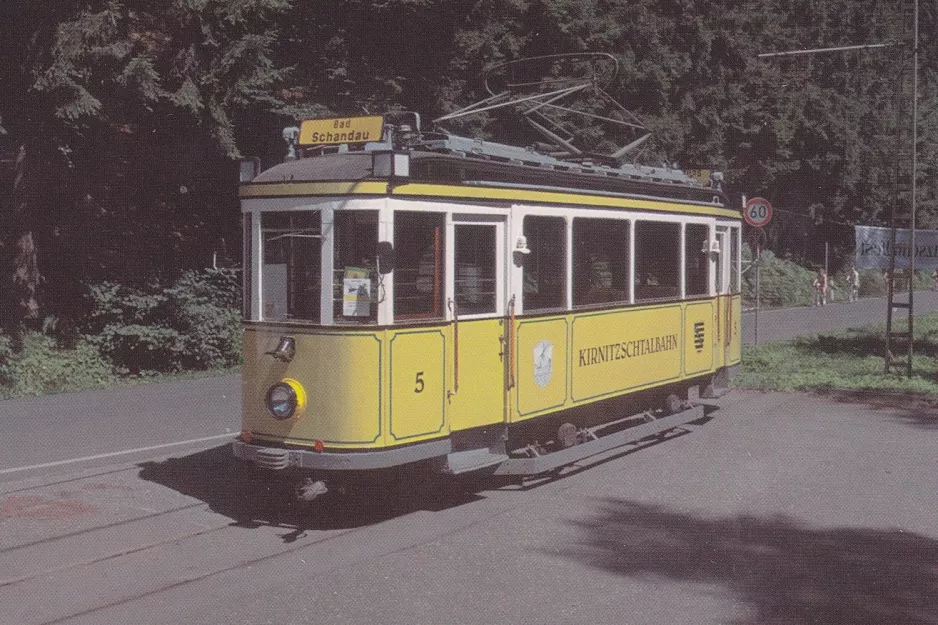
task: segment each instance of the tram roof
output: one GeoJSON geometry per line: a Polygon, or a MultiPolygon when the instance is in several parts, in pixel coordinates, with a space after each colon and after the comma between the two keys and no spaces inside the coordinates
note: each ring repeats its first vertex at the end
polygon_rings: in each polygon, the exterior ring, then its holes
{"type": "Polygon", "coordinates": [[[274,166],[258,175],[252,182],[286,182],[290,181],[301,182],[363,180],[372,178],[372,154],[365,152],[350,152],[346,153],[325,154],[318,156],[289,160],[274,166]]]}
{"type": "MultiPolygon", "coordinates": [[[[723,196],[719,190],[694,183],[679,170],[648,167],[624,171],[599,164],[581,163],[547,164],[535,162],[520,164],[517,160],[487,158],[453,153],[412,150],[407,152],[410,161],[408,181],[440,184],[542,190],[560,190],[581,193],[597,193],[691,201],[713,204],[715,196],[723,196]]],[[[350,151],[311,156],[285,161],[259,174],[251,183],[273,183],[383,180],[388,178],[373,175],[373,151],[350,151]]]]}

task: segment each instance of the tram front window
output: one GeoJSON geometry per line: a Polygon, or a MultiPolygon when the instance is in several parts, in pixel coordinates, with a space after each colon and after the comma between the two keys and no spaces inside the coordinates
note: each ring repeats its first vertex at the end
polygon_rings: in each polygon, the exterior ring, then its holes
{"type": "Polygon", "coordinates": [[[263,243],[263,258],[261,278],[261,319],[276,321],[293,320],[320,321],[321,255],[321,221],[319,212],[279,212],[263,214],[261,220],[263,243]]]}
{"type": "Polygon", "coordinates": [[[333,230],[334,254],[333,301],[333,317],[336,323],[374,323],[377,319],[377,306],[381,297],[377,259],[378,211],[345,210],[335,212],[333,230]]]}

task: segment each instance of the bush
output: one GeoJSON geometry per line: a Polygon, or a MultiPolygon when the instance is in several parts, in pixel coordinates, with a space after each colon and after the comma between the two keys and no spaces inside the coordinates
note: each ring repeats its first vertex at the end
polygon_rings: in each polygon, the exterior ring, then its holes
{"type": "MultiPolygon", "coordinates": [[[[812,284],[816,276],[816,269],[808,269],[787,260],[777,258],[771,251],[767,250],[762,253],[761,266],[761,287],[760,304],[765,307],[787,307],[812,305],[814,294],[812,284]]],[[[883,270],[858,270],[860,281],[859,297],[885,297],[887,288],[883,270]]],[[[743,272],[742,287],[743,298],[745,306],[754,306],[756,298],[756,265],[750,265],[751,255],[745,249],[743,259],[743,266],[748,268],[743,272]]],[[[849,266],[839,272],[829,275],[828,301],[847,301],[849,293],[849,266]]],[[[917,290],[934,289],[934,282],[927,271],[917,271],[913,286],[917,290]]]]}
{"type": "Polygon", "coordinates": [[[144,288],[132,288],[111,283],[96,284],[88,292],[93,306],[84,333],[110,361],[134,374],[149,372],[173,372],[185,369],[203,369],[230,366],[239,362],[241,346],[240,315],[240,282],[236,271],[228,269],[211,269],[199,271],[185,271],[170,288],[153,283],[144,288]]]}
{"type": "MultiPolygon", "coordinates": [[[[807,306],[811,304],[813,299],[813,289],[812,284],[816,274],[790,261],[777,258],[771,251],[765,250],[760,261],[761,270],[760,283],[760,301],[762,306],[773,307],[807,306]]],[[[756,266],[752,265],[744,272],[742,282],[743,298],[747,305],[753,305],[756,300],[756,266]]]]}
{"type": "Polygon", "coordinates": [[[113,385],[119,378],[112,366],[104,359],[93,344],[87,340],[79,339],[73,348],[63,349],[52,336],[36,332],[29,332],[24,335],[23,349],[17,354],[13,353],[8,338],[0,334],[0,397],[6,398],[36,396],[53,393],[68,392],[113,385]]]}
{"type": "Polygon", "coordinates": [[[240,303],[241,287],[238,274],[230,270],[186,271],[167,292],[173,316],[174,325],[181,335],[185,354],[184,361],[187,368],[209,368],[229,366],[239,362],[242,344],[240,303]]]}
{"type": "Polygon", "coordinates": [[[90,297],[92,304],[88,325],[83,329],[89,340],[115,365],[136,374],[146,371],[178,370],[181,366],[182,341],[179,333],[168,325],[169,310],[167,298],[158,285],[152,285],[143,290],[107,282],[90,287],[90,297]]]}
{"type": "Polygon", "coordinates": [[[11,340],[0,332],[0,388],[11,387],[13,379],[12,362],[14,357],[14,352],[11,340]]]}

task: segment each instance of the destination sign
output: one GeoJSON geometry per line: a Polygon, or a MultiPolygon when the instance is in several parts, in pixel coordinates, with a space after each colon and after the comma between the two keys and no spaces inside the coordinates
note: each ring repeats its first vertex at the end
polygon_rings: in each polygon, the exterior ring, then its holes
{"type": "Polygon", "coordinates": [[[304,146],[329,144],[358,143],[377,141],[381,140],[383,128],[383,116],[368,116],[364,117],[336,118],[330,119],[304,120],[301,125],[299,140],[299,145],[304,146]]]}

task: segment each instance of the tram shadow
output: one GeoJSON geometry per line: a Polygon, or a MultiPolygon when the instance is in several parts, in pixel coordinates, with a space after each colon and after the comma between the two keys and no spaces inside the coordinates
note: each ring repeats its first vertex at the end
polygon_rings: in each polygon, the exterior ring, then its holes
{"type": "Polygon", "coordinates": [[[284,535],[287,541],[307,530],[347,529],[369,525],[421,510],[437,511],[461,505],[480,498],[477,493],[484,485],[472,481],[462,480],[455,482],[417,481],[409,474],[389,474],[362,481],[361,488],[329,493],[311,502],[299,501],[296,496],[296,481],[283,474],[268,473],[250,468],[233,457],[229,445],[220,446],[181,457],[141,463],[139,478],[155,483],[206,503],[212,511],[231,518],[234,525],[249,527],[271,526],[295,529],[295,534],[284,535]]]}

